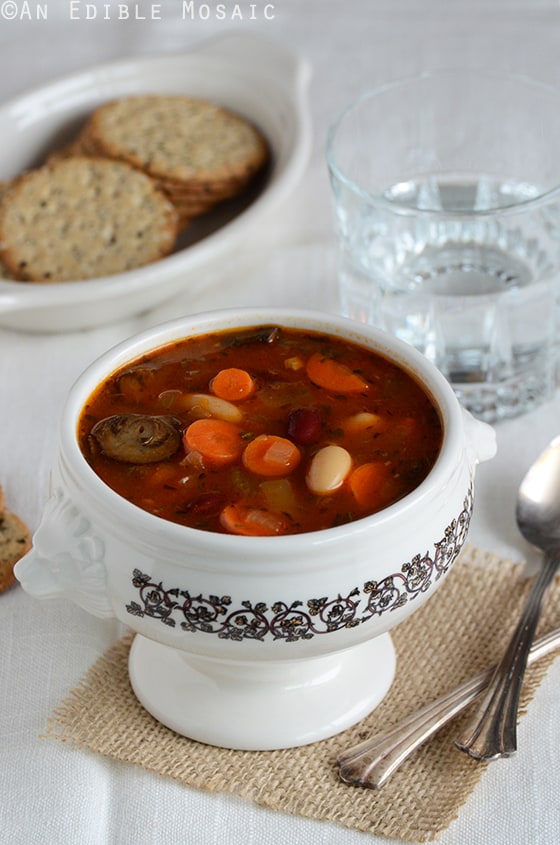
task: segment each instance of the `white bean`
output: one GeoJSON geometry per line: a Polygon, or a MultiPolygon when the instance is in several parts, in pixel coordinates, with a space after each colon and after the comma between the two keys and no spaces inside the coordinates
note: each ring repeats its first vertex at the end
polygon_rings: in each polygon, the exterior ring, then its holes
{"type": "Polygon", "coordinates": [[[345,431],[352,433],[359,433],[368,430],[373,432],[382,430],[385,426],[385,422],[382,416],[378,414],[369,412],[360,412],[346,419],[343,425],[345,431]]]}
{"type": "Polygon", "coordinates": [[[316,494],[323,495],[333,492],[341,486],[348,475],[352,466],[352,458],[348,451],[341,446],[329,445],[320,449],[313,457],[306,476],[306,482],[310,490],[316,494]]]}
{"type": "Polygon", "coordinates": [[[181,399],[177,399],[174,407],[192,411],[193,415],[199,418],[216,418],[236,423],[241,421],[243,415],[239,407],[228,401],[212,395],[204,394],[182,394],[181,399]]]}

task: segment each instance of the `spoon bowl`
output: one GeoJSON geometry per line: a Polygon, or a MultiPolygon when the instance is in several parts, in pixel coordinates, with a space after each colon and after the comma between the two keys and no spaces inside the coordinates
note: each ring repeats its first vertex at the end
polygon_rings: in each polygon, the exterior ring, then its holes
{"type": "Polygon", "coordinates": [[[530,468],[521,483],[518,494],[516,508],[516,519],[520,532],[529,543],[544,551],[560,547],[560,437],[556,437],[530,468]]]}

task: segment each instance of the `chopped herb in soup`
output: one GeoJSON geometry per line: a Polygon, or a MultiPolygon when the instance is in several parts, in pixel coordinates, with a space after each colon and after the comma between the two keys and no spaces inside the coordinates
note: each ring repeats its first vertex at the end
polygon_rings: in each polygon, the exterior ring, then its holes
{"type": "Polygon", "coordinates": [[[442,425],[434,404],[414,378],[388,359],[359,345],[329,335],[273,326],[211,334],[180,340],[146,354],[110,376],[89,399],[79,421],[78,436],[81,449],[95,472],[115,491],[139,507],[165,519],[202,530],[243,535],[266,536],[315,531],[353,521],[387,507],[417,487],[432,469],[442,443],[442,425]]]}

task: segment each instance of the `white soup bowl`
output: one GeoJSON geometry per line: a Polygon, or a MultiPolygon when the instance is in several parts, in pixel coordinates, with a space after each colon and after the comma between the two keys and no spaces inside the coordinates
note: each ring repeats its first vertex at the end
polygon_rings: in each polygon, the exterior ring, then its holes
{"type": "Polygon", "coordinates": [[[136,632],[128,662],[132,686],[139,700],[158,720],[179,733],[207,743],[239,749],[269,749],[302,745],[336,734],[371,712],[386,695],[395,674],[395,655],[389,631],[425,603],[449,573],[464,544],[472,513],[474,472],[478,462],[494,456],[495,432],[462,409],[446,379],[418,351],[380,330],[321,312],[255,308],[216,311],[186,317],[148,330],[105,353],[84,372],[71,390],[61,418],[58,455],[52,473],[52,491],[30,553],[19,562],[15,573],[27,592],[38,598],[63,595],[98,617],[116,617],[136,632]],[[418,487],[396,503],[375,514],[338,527],[286,536],[252,537],[226,535],[178,525],[144,511],[118,495],[97,476],[84,457],[77,442],[77,422],[89,395],[113,372],[144,353],[183,337],[270,324],[327,333],[374,349],[414,375],[433,400],[442,420],[443,444],[433,469],[418,487]]]}

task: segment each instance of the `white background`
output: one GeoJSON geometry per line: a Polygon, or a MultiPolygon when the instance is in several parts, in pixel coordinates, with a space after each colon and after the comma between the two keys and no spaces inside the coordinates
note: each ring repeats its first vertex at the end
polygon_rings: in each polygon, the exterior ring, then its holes
{"type": "MultiPolygon", "coordinates": [[[[34,20],[36,4],[0,2],[0,101],[62,74],[113,58],[187,49],[210,36],[237,28],[281,40],[309,59],[314,69],[309,99],[315,133],[312,158],[301,184],[288,200],[256,225],[240,250],[224,264],[207,267],[208,291],[194,300],[174,301],[154,313],[91,331],[54,336],[0,331],[0,480],[10,505],[35,529],[45,500],[59,409],[73,380],[96,355],[138,329],[185,311],[260,301],[333,307],[335,261],[332,216],[323,147],[327,125],[347,100],[365,88],[421,70],[460,65],[513,70],[560,86],[560,4],[554,0],[346,0],[276,0],[272,20],[265,20],[263,2],[245,3],[238,4],[244,19],[218,20],[218,3],[192,4],[208,20],[182,18],[180,0],[161,0],[158,21],[147,3],[129,4],[130,13],[145,20],[120,20],[114,3],[106,21],[100,1],[96,20],[85,20],[86,3],[74,7],[81,19],[72,21],[67,1],[47,0],[48,20],[34,20]]],[[[99,621],[63,601],[36,602],[17,587],[0,597],[0,841],[7,844],[119,845],[172,842],[202,845],[357,845],[383,841],[331,825],[265,811],[234,797],[200,793],[136,768],[39,738],[50,712],[121,632],[117,623],[99,621]]],[[[445,845],[552,845],[560,840],[560,668],[558,663],[550,672],[520,729],[518,755],[492,765],[459,817],[439,841],[445,845]]],[[[521,562],[529,552],[516,531],[513,515],[516,488],[529,463],[560,428],[558,399],[530,415],[497,426],[499,457],[479,469],[471,542],[521,562]]]]}

